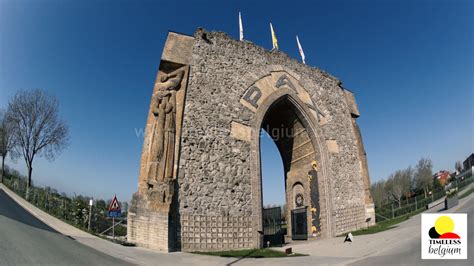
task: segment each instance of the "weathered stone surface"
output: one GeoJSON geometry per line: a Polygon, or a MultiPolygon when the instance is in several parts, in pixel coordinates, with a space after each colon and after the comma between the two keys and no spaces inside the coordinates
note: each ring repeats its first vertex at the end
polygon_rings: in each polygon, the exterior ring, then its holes
{"type": "MultiPolygon", "coordinates": [[[[172,202],[167,208],[154,211],[147,207],[146,199],[138,195],[130,207],[129,226],[131,240],[152,248],[175,247],[186,250],[238,249],[262,246],[262,237],[258,232],[262,230],[262,198],[259,139],[262,126],[270,134],[282,124],[285,130],[291,130],[291,134],[282,138],[273,137],[281,152],[286,171],[286,198],[289,206],[302,207],[295,204],[297,197],[308,210],[308,233],[324,237],[331,237],[366,225],[367,213],[371,212],[366,193],[369,182],[365,154],[355,118],[359,115],[354,97],[340,86],[340,81],[319,69],[304,65],[277,50],[268,51],[247,41],[237,41],[220,32],[209,32],[199,29],[193,38],[191,51],[180,47],[180,36],[173,36],[165,46],[164,60],[190,66],[186,90],[181,132],[177,137],[176,172],[176,183],[172,202]],[[168,241],[168,245],[156,244],[152,241],[168,241]],[[167,236],[155,236],[162,233],[167,236]]],[[[186,38],[184,47],[189,47],[190,40],[186,38]]],[[[144,153],[149,145],[145,140],[144,153]]]]}

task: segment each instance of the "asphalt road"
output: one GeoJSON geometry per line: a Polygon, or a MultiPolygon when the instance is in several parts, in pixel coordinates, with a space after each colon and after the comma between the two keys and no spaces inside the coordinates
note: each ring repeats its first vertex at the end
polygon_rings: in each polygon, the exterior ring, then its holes
{"type": "Polygon", "coordinates": [[[0,189],[0,265],[129,265],[128,263],[97,251],[81,244],[67,236],[60,234],[33,216],[14,201],[0,189]]]}
{"type": "Polygon", "coordinates": [[[408,242],[388,251],[358,261],[349,265],[454,265],[473,265],[474,257],[474,198],[471,198],[457,213],[468,213],[468,260],[421,260],[421,238],[415,238],[408,242]]]}
{"type": "MultiPolygon", "coordinates": [[[[417,215],[402,223],[406,230],[402,230],[394,237],[404,234],[398,239],[405,239],[385,248],[381,245],[380,252],[368,254],[365,258],[357,259],[352,256],[342,256],[322,257],[324,253],[308,256],[278,259],[252,259],[236,260],[232,258],[226,258],[202,256],[186,253],[174,253],[170,254],[158,253],[150,253],[140,249],[121,250],[128,257],[132,257],[138,262],[153,265],[223,265],[235,263],[239,265],[322,265],[345,265],[350,262],[354,265],[471,265],[474,258],[474,197],[467,201],[458,212],[468,213],[468,260],[421,260],[421,233],[419,229],[421,215],[417,215]]],[[[95,250],[57,232],[30,214],[0,190],[0,265],[127,265],[128,263],[95,250]]],[[[299,246],[294,246],[296,252],[301,249],[304,253],[311,254],[311,250],[322,250],[327,245],[334,245],[333,240],[329,239],[324,241],[309,243],[306,252],[299,246]],[[318,248],[318,243],[324,244],[318,248]]],[[[354,243],[363,243],[363,239],[359,239],[361,240],[354,243]]]]}

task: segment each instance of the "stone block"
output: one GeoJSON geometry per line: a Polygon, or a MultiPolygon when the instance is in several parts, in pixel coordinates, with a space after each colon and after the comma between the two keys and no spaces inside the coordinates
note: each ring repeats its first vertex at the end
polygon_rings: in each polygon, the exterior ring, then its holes
{"type": "Polygon", "coordinates": [[[184,65],[190,65],[192,62],[192,48],[194,41],[193,37],[173,32],[169,32],[163,51],[161,59],[167,61],[176,63],[184,65]]]}
{"type": "Polygon", "coordinates": [[[344,94],[348,105],[350,110],[351,114],[356,117],[359,117],[360,115],[357,104],[355,100],[354,94],[351,91],[344,89],[344,94]]]}
{"type": "Polygon", "coordinates": [[[337,142],[337,140],[327,140],[326,142],[328,149],[329,152],[332,153],[339,153],[339,146],[337,142]]]}

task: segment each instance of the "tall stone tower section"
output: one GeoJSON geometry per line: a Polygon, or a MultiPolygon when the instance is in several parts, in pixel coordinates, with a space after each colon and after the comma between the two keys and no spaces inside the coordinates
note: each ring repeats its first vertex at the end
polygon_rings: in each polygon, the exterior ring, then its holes
{"type": "Polygon", "coordinates": [[[190,69],[192,47],[194,38],[187,36],[170,32],[166,41],[151,99],[145,131],[138,184],[138,191],[133,196],[129,210],[128,223],[128,240],[141,246],[157,250],[173,251],[179,248],[177,230],[179,222],[177,199],[178,193],[177,175],[179,170],[178,165],[180,154],[180,141],[182,132],[183,114],[190,69]]]}
{"type": "Polygon", "coordinates": [[[138,191],[133,195],[128,214],[128,241],[151,249],[169,251],[179,250],[190,251],[243,249],[263,247],[266,237],[262,191],[262,175],[260,157],[260,135],[265,130],[276,144],[282,158],[284,169],[285,197],[287,205],[288,236],[330,237],[367,226],[375,221],[366,156],[361,134],[356,121],[360,114],[353,93],[343,88],[339,80],[320,70],[300,63],[278,50],[269,51],[248,41],[238,41],[221,32],[209,32],[199,28],[193,36],[170,32],[165,43],[155,84],[151,95],[138,180],[138,191]]]}
{"type": "Polygon", "coordinates": [[[374,205],[370,190],[370,178],[369,174],[368,165],[367,155],[364,146],[361,132],[356,120],[360,115],[354,95],[351,91],[345,89],[346,100],[348,104],[352,120],[353,129],[357,146],[359,157],[361,176],[363,180],[364,188],[364,199],[366,216],[366,220],[369,225],[375,225],[375,205],[374,205]]]}

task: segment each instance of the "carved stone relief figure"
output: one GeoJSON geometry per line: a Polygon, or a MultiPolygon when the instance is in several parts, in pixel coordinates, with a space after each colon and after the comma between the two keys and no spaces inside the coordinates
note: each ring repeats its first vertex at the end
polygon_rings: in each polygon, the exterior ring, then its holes
{"type": "Polygon", "coordinates": [[[311,164],[311,168],[312,168],[308,173],[308,180],[310,184],[311,198],[311,214],[312,222],[311,229],[313,236],[315,236],[319,234],[321,229],[320,220],[320,208],[319,201],[318,178],[318,165],[316,161],[314,160],[311,164]]]}
{"type": "Polygon", "coordinates": [[[164,188],[170,185],[173,177],[176,131],[176,94],[180,87],[185,72],[184,67],[176,70],[168,74],[163,74],[158,82],[156,92],[152,97],[152,105],[151,110],[154,116],[154,120],[151,137],[148,164],[148,169],[147,180],[149,191],[154,193],[158,192],[160,202],[166,202],[170,201],[171,196],[168,188],[164,188]],[[157,188],[157,183],[165,187],[157,188]]]}

